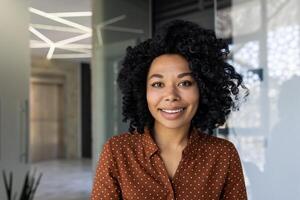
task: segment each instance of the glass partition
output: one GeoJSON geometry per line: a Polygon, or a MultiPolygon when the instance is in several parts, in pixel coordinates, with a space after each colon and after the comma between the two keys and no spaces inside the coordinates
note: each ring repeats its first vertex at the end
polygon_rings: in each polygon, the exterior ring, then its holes
{"type": "Polygon", "coordinates": [[[231,49],[232,53],[229,61],[244,75],[247,86],[250,90],[250,95],[247,102],[242,106],[240,111],[233,114],[228,122],[229,130],[229,139],[235,143],[242,159],[246,178],[249,200],[266,200],[298,199],[300,195],[300,158],[299,154],[300,148],[299,122],[300,100],[300,94],[297,89],[300,85],[300,31],[299,27],[300,21],[299,14],[300,2],[296,0],[232,0],[229,6],[222,6],[222,1],[217,1],[215,16],[215,26],[218,36],[228,39],[231,43],[231,49]]]}

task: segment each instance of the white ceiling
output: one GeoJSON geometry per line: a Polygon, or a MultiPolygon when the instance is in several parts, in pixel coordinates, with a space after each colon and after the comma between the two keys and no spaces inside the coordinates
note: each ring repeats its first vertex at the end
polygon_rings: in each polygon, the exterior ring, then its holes
{"type": "Polygon", "coordinates": [[[31,54],[40,56],[51,59],[62,57],[71,57],[68,59],[74,59],[82,61],[88,61],[91,54],[91,33],[90,29],[91,25],[91,16],[71,17],[63,17],[57,16],[57,13],[76,12],[91,12],[91,0],[30,0],[30,17],[31,29],[30,27],[31,35],[31,54]],[[85,39],[78,40],[73,42],[67,41],[67,39],[73,38],[78,38],[78,36],[85,39]],[[56,29],[65,29],[60,31],[56,29]],[[79,57],[81,58],[74,58],[79,57]]]}

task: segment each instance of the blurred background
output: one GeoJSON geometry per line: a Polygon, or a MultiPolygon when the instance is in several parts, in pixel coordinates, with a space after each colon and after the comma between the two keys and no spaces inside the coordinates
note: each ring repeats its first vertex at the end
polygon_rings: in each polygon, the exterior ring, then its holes
{"type": "MultiPolygon", "coordinates": [[[[299,133],[300,125],[299,117],[300,105],[300,1],[294,0],[140,0],[1,0],[0,17],[0,170],[4,172],[8,181],[8,173],[12,171],[13,195],[19,199],[27,171],[37,182],[40,172],[42,177],[35,193],[35,200],[88,200],[95,168],[104,142],[110,137],[127,130],[127,124],[122,122],[120,93],[115,81],[127,46],[134,45],[152,36],[160,25],[174,19],[183,19],[195,22],[203,27],[215,30],[218,37],[225,39],[230,45],[231,53],[228,60],[244,77],[251,94],[239,111],[232,114],[227,124],[215,131],[215,135],[228,139],[236,145],[241,158],[245,175],[249,200],[297,200],[300,195],[300,137],[299,133]]],[[[0,177],[0,199],[6,199],[4,176],[0,177]]]]}

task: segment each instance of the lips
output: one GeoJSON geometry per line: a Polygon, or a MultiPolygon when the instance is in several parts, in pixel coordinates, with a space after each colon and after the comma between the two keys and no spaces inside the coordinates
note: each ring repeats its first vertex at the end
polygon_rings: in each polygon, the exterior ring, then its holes
{"type": "Polygon", "coordinates": [[[183,108],[179,108],[165,109],[158,109],[163,117],[168,120],[174,120],[180,117],[183,113],[185,109],[186,108],[181,107],[183,108]]]}

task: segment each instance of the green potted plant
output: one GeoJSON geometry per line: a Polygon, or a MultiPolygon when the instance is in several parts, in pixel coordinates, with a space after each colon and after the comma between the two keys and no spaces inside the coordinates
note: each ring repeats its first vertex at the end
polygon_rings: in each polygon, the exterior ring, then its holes
{"type": "MultiPolygon", "coordinates": [[[[33,172],[33,174],[30,174],[30,171],[27,171],[24,181],[21,193],[20,194],[19,200],[33,200],[34,198],[35,193],[40,182],[42,175],[42,173],[40,173],[37,177],[36,175],[36,171],[33,172]]],[[[5,189],[7,197],[7,200],[16,200],[18,194],[16,191],[13,195],[13,173],[11,172],[9,172],[9,176],[7,176],[5,171],[3,170],[2,172],[5,189]]]]}

